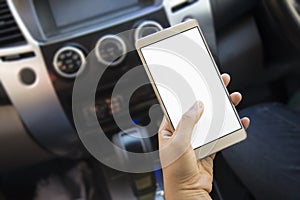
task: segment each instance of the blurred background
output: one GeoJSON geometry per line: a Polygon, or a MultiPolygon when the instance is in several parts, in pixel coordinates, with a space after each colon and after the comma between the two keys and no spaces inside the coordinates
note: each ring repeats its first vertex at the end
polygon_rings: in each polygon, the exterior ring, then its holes
{"type": "MultiPolygon", "coordinates": [[[[161,110],[156,110],[151,118],[153,123],[148,129],[141,127],[150,124],[149,109],[158,102],[150,84],[144,86],[136,90],[133,96],[121,92],[112,98],[112,92],[117,81],[129,70],[142,64],[135,50],[127,53],[127,49],[134,49],[134,43],[138,39],[189,19],[197,19],[221,72],[229,73],[233,77],[228,91],[240,91],[243,95],[243,101],[237,109],[254,118],[251,131],[270,133],[268,127],[259,129],[256,116],[264,116],[266,107],[272,109],[274,115],[282,116],[282,112],[294,112],[286,118],[296,119],[300,108],[300,2],[296,0],[249,0],[245,1],[235,0],[69,0],[0,0],[0,200],[50,199],[163,199],[162,171],[155,169],[151,173],[133,174],[117,171],[102,164],[93,158],[84,148],[75,129],[72,112],[72,93],[75,77],[97,68],[109,66],[100,79],[95,97],[95,105],[82,106],[82,113],[88,115],[95,113],[104,133],[113,143],[126,150],[134,152],[149,152],[157,149],[157,137],[138,139],[122,133],[111,115],[127,118],[124,110],[126,99],[130,101],[129,107],[132,121],[124,125],[136,135],[146,136],[158,130],[163,115],[161,110]],[[86,57],[92,51],[93,64],[86,64],[86,57]],[[133,124],[142,125],[139,129],[131,130],[133,124]],[[278,111],[276,105],[280,105],[281,109],[290,111],[278,111]],[[125,34],[116,34],[133,29],[125,34]]],[[[236,167],[222,151],[217,156],[215,162],[215,173],[212,196],[215,199],[259,199],[236,167]]],[[[141,80],[148,80],[142,66],[135,77],[123,81],[124,89],[141,80]]],[[[299,148],[299,129],[295,129],[298,136],[292,136],[296,142],[292,144],[299,148]]],[[[283,118],[277,122],[267,121],[272,126],[290,119],[283,118]]],[[[126,155],[118,155],[114,152],[110,152],[110,156],[117,156],[121,159],[126,159],[126,155]]],[[[300,161],[294,161],[299,164],[293,173],[299,173],[300,161]]],[[[299,188],[299,181],[291,184],[299,188]]],[[[299,120],[290,124],[298,124],[299,120]]],[[[272,187],[265,183],[264,187],[272,187]]],[[[286,193],[287,198],[292,193],[286,193]]],[[[238,161],[238,157],[233,158],[238,161]]]]}

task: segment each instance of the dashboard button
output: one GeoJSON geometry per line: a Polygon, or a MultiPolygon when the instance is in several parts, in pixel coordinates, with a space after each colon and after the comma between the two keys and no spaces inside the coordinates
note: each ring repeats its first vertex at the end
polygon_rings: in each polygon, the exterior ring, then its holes
{"type": "Polygon", "coordinates": [[[113,66],[115,66],[119,64],[125,59],[126,55],[127,49],[126,45],[124,41],[121,37],[114,35],[106,35],[99,39],[96,45],[96,49],[95,50],[98,61],[106,65],[113,66]]]}
{"type": "Polygon", "coordinates": [[[32,69],[28,68],[25,68],[21,70],[19,74],[21,82],[26,85],[32,85],[36,80],[36,75],[34,71],[32,69]]]}
{"type": "Polygon", "coordinates": [[[150,20],[142,22],[136,29],[135,32],[135,41],[137,41],[139,39],[152,34],[160,31],[164,29],[163,28],[158,22],[150,20]]]}
{"type": "Polygon", "coordinates": [[[53,65],[56,72],[63,77],[68,78],[73,78],[75,77],[83,71],[85,64],[85,56],[82,50],[76,47],[72,46],[65,46],[57,51],[54,57],[53,61],[53,65]]]}

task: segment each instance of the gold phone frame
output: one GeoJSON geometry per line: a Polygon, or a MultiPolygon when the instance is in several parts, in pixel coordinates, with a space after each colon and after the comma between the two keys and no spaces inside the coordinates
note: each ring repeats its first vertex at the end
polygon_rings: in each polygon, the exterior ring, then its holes
{"type": "MultiPolygon", "coordinates": [[[[203,40],[207,50],[212,60],[217,73],[228,97],[230,99],[228,91],[221,78],[221,75],[209,48],[199,25],[197,21],[193,19],[185,22],[169,28],[165,29],[161,31],[138,40],[137,40],[135,45],[140,58],[141,58],[142,62],[152,86],[154,91],[168,122],[171,124],[173,130],[174,132],[174,128],[167,111],[164,105],[164,103],[157,88],[147,64],[141,51],[141,47],[142,48],[157,42],[173,36],[194,28],[198,28],[198,29],[203,40]]],[[[239,122],[241,126],[241,129],[228,134],[202,146],[198,147],[194,150],[198,159],[200,159],[217,152],[235,144],[244,140],[247,138],[247,134],[243,126],[239,117],[238,118],[239,122]]],[[[233,104],[232,107],[236,115],[239,116],[233,104]]]]}

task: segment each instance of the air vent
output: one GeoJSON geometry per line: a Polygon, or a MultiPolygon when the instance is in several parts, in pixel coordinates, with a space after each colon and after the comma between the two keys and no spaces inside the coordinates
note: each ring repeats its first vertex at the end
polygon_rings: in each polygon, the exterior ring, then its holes
{"type": "Polygon", "coordinates": [[[174,13],[183,9],[199,1],[197,0],[188,0],[184,1],[180,3],[172,8],[172,12],[174,13]]]}
{"type": "Polygon", "coordinates": [[[17,25],[11,13],[7,4],[6,0],[0,0],[0,48],[11,47],[19,45],[24,44],[26,43],[25,39],[17,25]]]}

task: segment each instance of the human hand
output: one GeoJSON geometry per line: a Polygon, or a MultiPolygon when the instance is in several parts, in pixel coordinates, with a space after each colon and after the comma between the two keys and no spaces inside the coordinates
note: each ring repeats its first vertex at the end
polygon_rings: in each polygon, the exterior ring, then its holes
{"type": "MultiPolygon", "coordinates": [[[[165,118],[164,118],[159,130],[159,141],[160,157],[163,168],[164,185],[165,191],[165,196],[167,200],[175,200],[204,199],[210,199],[209,193],[211,192],[213,179],[213,161],[215,154],[198,161],[191,145],[191,138],[193,129],[195,125],[201,117],[204,109],[204,106],[202,102],[196,102],[191,109],[184,114],[178,126],[174,132],[172,132],[172,128],[165,118]],[[181,152],[181,156],[177,159],[176,155],[178,156],[181,152]],[[169,163],[172,158],[174,162],[169,163]]],[[[235,106],[239,104],[242,98],[241,94],[237,92],[230,94],[232,102],[235,106]]],[[[222,78],[226,87],[230,81],[230,76],[227,74],[223,74],[222,78]]],[[[244,128],[248,128],[250,121],[248,118],[241,119],[244,128]]]]}

